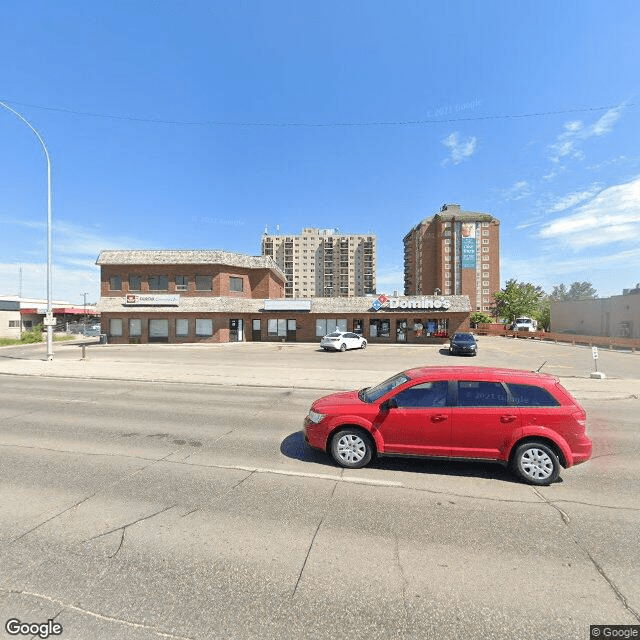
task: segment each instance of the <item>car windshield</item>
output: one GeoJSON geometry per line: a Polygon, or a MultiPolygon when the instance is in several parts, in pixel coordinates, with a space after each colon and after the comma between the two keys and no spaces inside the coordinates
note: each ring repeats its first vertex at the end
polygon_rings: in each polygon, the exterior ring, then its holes
{"type": "Polygon", "coordinates": [[[401,373],[392,377],[373,387],[363,389],[358,393],[358,397],[364,402],[371,403],[375,401],[396,387],[407,382],[410,378],[403,373],[401,373]]]}
{"type": "Polygon", "coordinates": [[[527,318],[517,318],[515,322],[521,324],[528,324],[532,322],[531,319],[527,318]]]}
{"type": "Polygon", "coordinates": [[[334,332],[334,333],[329,334],[326,336],[324,337],[341,337],[342,334],[338,332],[334,332]]]}
{"type": "Polygon", "coordinates": [[[454,340],[466,342],[471,342],[475,339],[474,338],[471,334],[458,334],[454,335],[454,340]]]}

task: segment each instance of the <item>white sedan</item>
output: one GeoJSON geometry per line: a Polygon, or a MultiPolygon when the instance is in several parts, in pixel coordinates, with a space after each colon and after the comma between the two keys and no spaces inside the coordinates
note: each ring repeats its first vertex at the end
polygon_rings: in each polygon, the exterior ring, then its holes
{"type": "Polygon", "coordinates": [[[320,346],[325,350],[335,350],[344,351],[348,349],[364,349],[367,345],[367,341],[360,335],[350,332],[333,332],[323,337],[321,341],[320,346]]]}

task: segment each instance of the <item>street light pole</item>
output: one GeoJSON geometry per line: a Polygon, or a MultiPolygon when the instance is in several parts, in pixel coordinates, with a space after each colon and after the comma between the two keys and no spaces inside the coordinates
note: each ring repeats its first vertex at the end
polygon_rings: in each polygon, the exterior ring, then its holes
{"type": "Polygon", "coordinates": [[[47,360],[53,361],[53,330],[52,295],[52,280],[51,257],[52,253],[51,214],[51,203],[52,199],[51,190],[51,166],[49,154],[43,139],[35,128],[26,118],[3,102],[0,101],[0,105],[15,115],[27,125],[31,129],[38,139],[45,153],[47,164],[47,193],[48,197],[47,218],[47,312],[46,316],[47,340],[47,360]]]}

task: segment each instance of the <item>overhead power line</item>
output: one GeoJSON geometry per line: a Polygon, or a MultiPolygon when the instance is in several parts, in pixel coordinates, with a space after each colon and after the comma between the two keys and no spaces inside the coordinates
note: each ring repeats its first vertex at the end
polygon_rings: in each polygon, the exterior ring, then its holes
{"type": "MultiPolygon", "coordinates": [[[[423,125],[481,121],[547,117],[551,116],[604,111],[614,109],[636,107],[635,103],[627,103],[605,106],[574,108],[570,109],[516,114],[504,114],[482,115],[453,118],[429,118],[417,120],[342,122],[262,122],[240,121],[203,121],[169,120],[127,115],[120,115],[80,111],[72,109],[18,102],[6,99],[1,101],[13,105],[79,116],[162,125],[213,127],[305,127],[314,128],[345,127],[419,126],[423,125]]],[[[449,108],[442,108],[435,111],[449,111],[449,108]]]]}

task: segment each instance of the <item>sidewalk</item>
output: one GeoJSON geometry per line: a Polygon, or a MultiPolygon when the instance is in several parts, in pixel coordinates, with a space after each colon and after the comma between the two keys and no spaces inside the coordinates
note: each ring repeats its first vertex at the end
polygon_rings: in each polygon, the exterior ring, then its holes
{"type": "MultiPolygon", "coordinates": [[[[325,391],[349,390],[371,385],[408,367],[402,365],[402,351],[398,350],[398,356],[381,363],[375,360],[354,359],[349,364],[337,354],[327,354],[328,358],[306,359],[307,353],[295,353],[295,347],[290,347],[284,352],[263,353],[259,359],[253,351],[210,351],[211,356],[226,356],[199,362],[190,351],[165,353],[172,361],[145,361],[145,352],[136,349],[112,351],[108,347],[94,346],[87,348],[87,359],[82,361],[80,347],[76,345],[75,350],[56,356],[53,361],[4,357],[0,349],[0,375],[11,375],[83,379],[118,380],[164,383],[204,384],[226,386],[249,386],[310,389],[325,391]]],[[[558,376],[565,387],[579,400],[617,400],[629,398],[640,398],[640,379],[592,379],[588,377],[558,376]]],[[[475,362],[457,362],[448,364],[475,364],[475,362]]]]}

